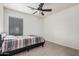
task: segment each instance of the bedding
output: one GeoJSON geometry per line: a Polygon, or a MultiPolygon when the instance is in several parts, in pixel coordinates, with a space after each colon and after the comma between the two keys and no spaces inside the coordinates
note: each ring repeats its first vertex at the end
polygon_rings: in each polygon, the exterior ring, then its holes
{"type": "Polygon", "coordinates": [[[2,45],[2,52],[6,52],[11,51],[13,50],[22,48],[28,46],[42,42],[44,42],[44,39],[42,37],[34,36],[6,36],[4,39],[4,41],[2,45]]]}

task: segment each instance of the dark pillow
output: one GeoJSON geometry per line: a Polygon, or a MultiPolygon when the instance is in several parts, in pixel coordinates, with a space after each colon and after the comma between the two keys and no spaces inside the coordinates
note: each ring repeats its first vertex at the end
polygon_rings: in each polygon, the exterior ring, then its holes
{"type": "Polygon", "coordinates": [[[0,42],[2,39],[2,37],[0,33],[0,42]]]}
{"type": "Polygon", "coordinates": [[[3,40],[0,40],[0,49],[2,46],[3,40]]]}
{"type": "Polygon", "coordinates": [[[0,33],[0,48],[2,45],[2,35],[0,33]]]}

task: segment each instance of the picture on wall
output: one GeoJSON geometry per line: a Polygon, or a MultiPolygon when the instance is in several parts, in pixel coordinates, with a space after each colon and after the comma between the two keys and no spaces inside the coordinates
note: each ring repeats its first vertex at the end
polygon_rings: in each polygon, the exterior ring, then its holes
{"type": "Polygon", "coordinates": [[[13,35],[18,36],[23,35],[23,18],[18,18],[9,16],[9,35],[13,35]]]}

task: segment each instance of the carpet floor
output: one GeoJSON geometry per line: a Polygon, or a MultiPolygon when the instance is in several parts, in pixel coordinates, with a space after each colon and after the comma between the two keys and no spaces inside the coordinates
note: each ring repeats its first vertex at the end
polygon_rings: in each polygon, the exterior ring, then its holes
{"type": "Polygon", "coordinates": [[[42,46],[31,49],[28,53],[28,51],[26,51],[13,55],[16,56],[79,56],[79,50],[77,50],[70,48],[59,45],[54,43],[50,42],[47,41],[44,46],[43,48],[42,46]]]}

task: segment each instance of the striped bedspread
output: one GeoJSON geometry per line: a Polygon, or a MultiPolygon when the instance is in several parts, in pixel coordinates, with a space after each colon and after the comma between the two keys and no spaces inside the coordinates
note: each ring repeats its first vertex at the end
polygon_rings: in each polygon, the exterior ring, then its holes
{"type": "Polygon", "coordinates": [[[25,37],[21,36],[17,37],[13,36],[15,37],[8,37],[4,38],[4,41],[2,45],[2,52],[12,51],[13,50],[22,48],[28,46],[42,42],[44,42],[44,39],[41,37],[36,37],[28,36],[30,37],[26,36],[25,37]]]}

